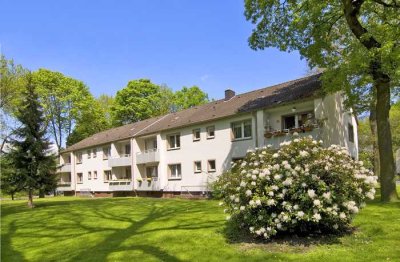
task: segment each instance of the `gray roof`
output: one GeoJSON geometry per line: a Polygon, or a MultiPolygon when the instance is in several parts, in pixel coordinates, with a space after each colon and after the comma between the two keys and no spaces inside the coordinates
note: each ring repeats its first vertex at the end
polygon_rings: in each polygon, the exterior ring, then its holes
{"type": "Polygon", "coordinates": [[[182,127],[211,121],[231,116],[237,114],[251,112],[261,108],[269,108],[296,101],[321,96],[321,83],[319,79],[321,74],[316,74],[299,79],[238,95],[226,101],[223,99],[162,116],[156,117],[130,124],[100,132],[73,145],[61,152],[66,152],[86,148],[111,142],[126,139],[131,137],[147,135],[163,131],[182,127]]]}

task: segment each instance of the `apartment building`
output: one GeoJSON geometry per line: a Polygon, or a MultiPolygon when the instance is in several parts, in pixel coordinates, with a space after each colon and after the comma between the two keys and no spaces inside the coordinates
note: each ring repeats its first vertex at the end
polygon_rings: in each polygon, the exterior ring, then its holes
{"type": "Polygon", "coordinates": [[[184,193],[201,194],[209,190],[208,184],[220,174],[229,169],[232,161],[243,158],[248,150],[269,145],[278,148],[280,143],[291,138],[291,133],[296,132],[303,136],[310,136],[323,141],[326,146],[337,144],[346,147],[354,158],[358,157],[357,123],[352,113],[343,106],[343,98],[340,93],[324,94],[321,89],[320,75],[314,75],[273,86],[238,95],[232,90],[225,90],[225,98],[214,102],[104,131],[83,140],[67,148],[60,153],[59,182],[58,190],[70,195],[82,192],[90,192],[97,195],[111,194],[116,195],[146,195],[165,196],[184,193]]]}

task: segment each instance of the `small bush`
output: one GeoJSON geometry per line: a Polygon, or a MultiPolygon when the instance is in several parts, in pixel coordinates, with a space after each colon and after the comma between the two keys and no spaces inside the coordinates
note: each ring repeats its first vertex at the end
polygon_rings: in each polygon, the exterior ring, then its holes
{"type": "Polygon", "coordinates": [[[248,152],[244,160],[233,164],[231,171],[220,176],[213,186],[215,196],[220,196],[224,201],[220,203],[226,206],[225,212],[229,214],[227,218],[231,223],[247,230],[254,236],[267,239],[279,232],[339,232],[347,229],[353,217],[365,204],[365,200],[374,198],[375,191],[374,187],[377,179],[370,171],[363,167],[363,163],[352,159],[345,148],[333,145],[328,148],[322,148],[322,142],[315,141],[310,138],[296,138],[291,141],[282,143],[279,151],[274,151],[267,147],[248,152]]]}

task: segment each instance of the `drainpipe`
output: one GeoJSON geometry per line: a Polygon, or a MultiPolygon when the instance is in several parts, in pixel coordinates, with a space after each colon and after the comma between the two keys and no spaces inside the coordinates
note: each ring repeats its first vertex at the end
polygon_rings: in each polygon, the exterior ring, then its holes
{"type": "Polygon", "coordinates": [[[258,149],[259,146],[258,135],[258,128],[257,115],[257,111],[256,111],[252,113],[253,117],[255,120],[255,145],[258,149]]]}

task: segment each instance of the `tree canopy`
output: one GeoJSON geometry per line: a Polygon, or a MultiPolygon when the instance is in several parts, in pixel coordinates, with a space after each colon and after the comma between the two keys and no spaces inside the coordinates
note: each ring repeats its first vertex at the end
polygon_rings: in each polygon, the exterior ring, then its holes
{"type": "Polygon", "coordinates": [[[184,87],[180,90],[176,91],[174,95],[174,104],[176,105],[176,109],[179,110],[186,109],[197,105],[201,105],[206,103],[209,102],[208,95],[201,90],[198,86],[193,86],[189,88],[188,87],[184,87]]]}
{"type": "Polygon", "coordinates": [[[394,160],[392,154],[385,154],[392,151],[390,124],[388,120],[389,116],[391,89],[400,85],[400,72],[399,68],[400,54],[400,4],[395,0],[339,0],[335,1],[301,0],[286,1],[270,0],[245,0],[245,17],[256,25],[249,39],[250,47],[254,49],[263,49],[269,47],[276,47],[283,51],[291,51],[298,50],[302,56],[306,58],[311,67],[317,67],[325,69],[322,79],[326,91],[345,91],[348,105],[352,105],[357,110],[356,105],[369,105],[371,110],[376,111],[373,115],[376,120],[377,140],[379,152],[382,200],[387,201],[397,198],[394,177],[394,160]]]}

